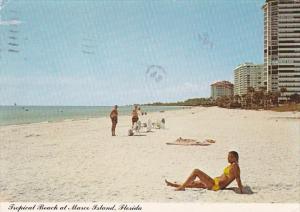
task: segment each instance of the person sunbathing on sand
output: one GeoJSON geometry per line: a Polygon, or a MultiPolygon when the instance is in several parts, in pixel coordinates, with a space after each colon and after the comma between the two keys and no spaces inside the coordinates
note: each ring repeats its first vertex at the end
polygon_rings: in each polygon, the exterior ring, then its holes
{"type": "Polygon", "coordinates": [[[238,164],[238,160],[239,158],[238,153],[234,151],[230,151],[228,154],[228,162],[231,164],[225,168],[222,175],[213,179],[205,173],[199,169],[195,169],[188,178],[183,184],[173,183],[170,182],[166,180],[165,181],[168,187],[169,186],[176,187],[177,192],[178,191],[182,191],[186,189],[184,188],[202,188],[210,190],[217,191],[226,188],[229,184],[235,180],[236,180],[241,194],[242,192],[243,194],[243,188],[240,177],[240,169],[238,164]],[[201,180],[194,180],[198,177],[201,180]]]}

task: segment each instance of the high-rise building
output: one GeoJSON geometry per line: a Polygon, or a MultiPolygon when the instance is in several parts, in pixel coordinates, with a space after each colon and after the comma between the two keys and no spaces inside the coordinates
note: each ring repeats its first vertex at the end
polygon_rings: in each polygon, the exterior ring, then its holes
{"type": "Polygon", "coordinates": [[[240,96],[247,93],[248,88],[251,87],[255,89],[253,90],[258,90],[265,86],[264,85],[264,80],[265,82],[264,75],[264,68],[263,64],[244,63],[240,65],[234,69],[234,95],[240,95],[240,96]]]}
{"type": "Polygon", "coordinates": [[[282,91],[284,87],[286,91],[281,93],[280,100],[283,100],[296,93],[300,94],[300,0],[267,0],[262,8],[264,12],[264,68],[266,79],[265,84],[268,91],[282,91]]]}
{"type": "Polygon", "coordinates": [[[218,97],[227,96],[229,97],[233,96],[233,84],[227,81],[221,81],[211,84],[211,96],[214,100],[218,98],[218,97]]]}

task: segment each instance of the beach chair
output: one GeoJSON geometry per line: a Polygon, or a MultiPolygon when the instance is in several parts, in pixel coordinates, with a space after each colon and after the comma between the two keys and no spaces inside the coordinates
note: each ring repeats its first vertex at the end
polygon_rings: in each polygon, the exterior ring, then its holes
{"type": "Polygon", "coordinates": [[[150,119],[148,119],[147,128],[147,132],[151,132],[152,128],[152,123],[150,119]]]}
{"type": "Polygon", "coordinates": [[[158,120],[154,123],[152,124],[155,129],[165,129],[165,119],[163,118],[162,120],[158,120]]]}
{"type": "Polygon", "coordinates": [[[141,127],[142,129],[141,123],[142,122],[138,121],[135,123],[134,124],[132,129],[134,133],[135,132],[138,134],[140,134],[141,127]]]}
{"type": "Polygon", "coordinates": [[[152,123],[152,127],[155,129],[160,129],[160,124],[158,120],[156,120],[156,121],[152,123]]]}

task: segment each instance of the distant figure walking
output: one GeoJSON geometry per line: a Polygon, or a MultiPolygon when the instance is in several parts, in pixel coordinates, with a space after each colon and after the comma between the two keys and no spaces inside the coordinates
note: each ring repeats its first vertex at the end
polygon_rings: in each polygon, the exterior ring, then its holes
{"type": "Polygon", "coordinates": [[[132,127],[133,127],[135,123],[139,120],[138,113],[138,107],[139,106],[135,105],[133,110],[132,113],[132,127]]]}
{"type": "Polygon", "coordinates": [[[198,169],[195,169],[187,179],[184,183],[173,183],[166,180],[165,181],[168,186],[176,187],[176,190],[179,191],[185,190],[185,188],[201,188],[216,191],[226,188],[232,181],[236,180],[239,188],[239,192],[243,194],[243,188],[240,177],[240,170],[238,162],[239,157],[237,152],[233,151],[232,151],[228,153],[228,161],[230,165],[225,168],[222,175],[218,177],[212,178],[205,173],[198,169]],[[197,181],[196,178],[200,178],[197,181]]]}
{"type": "Polygon", "coordinates": [[[110,117],[112,122],[112,126],[111,130],[112,132],[112,136],[116,136],[115,131],[118,120],[118,109],[117,111],[118,106],[116,104],[110,114],[110,117]]]}

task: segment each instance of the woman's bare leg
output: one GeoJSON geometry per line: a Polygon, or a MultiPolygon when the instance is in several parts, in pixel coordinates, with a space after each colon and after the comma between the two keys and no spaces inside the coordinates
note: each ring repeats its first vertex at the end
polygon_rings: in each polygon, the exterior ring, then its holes
{"type": "Polygon", "coordinates": [[[116,124],[114,123],[113,122],[111,130],[112,132],[112,136],[116,136],[115,135],[116,124]]]}
{"type": "Polygon", "coordinates": [[[203,184],[206,185],[206,188],[210,188],[213,187],[214,183],[214,180],[205,173],[198,169],[195,169],[183,184],[176,188],[177,191],[184,190],[189,185],[191,185],[195,180],[197,176],[203,184]]]}
{"type": "Polygon", "coordinates": [[[175,183],[170,182],[167,180],[165,180],[165,182],[167,185],[168,186],[175,187],[179,187],[181,184],[174,182],[175,183]]]}
{"type": "MultiPolygon", "coordinates": [[[[189,188],[207,188],[207,186],[201,182],[199,181],[195,181],[190,184],[185,187],[189,188]]],[[[182,185],[180,184],[175,182],[173,183],[166,180],[165,181],[168,187],[169,186],[174,187],[178,187],[182,185]]]]}

